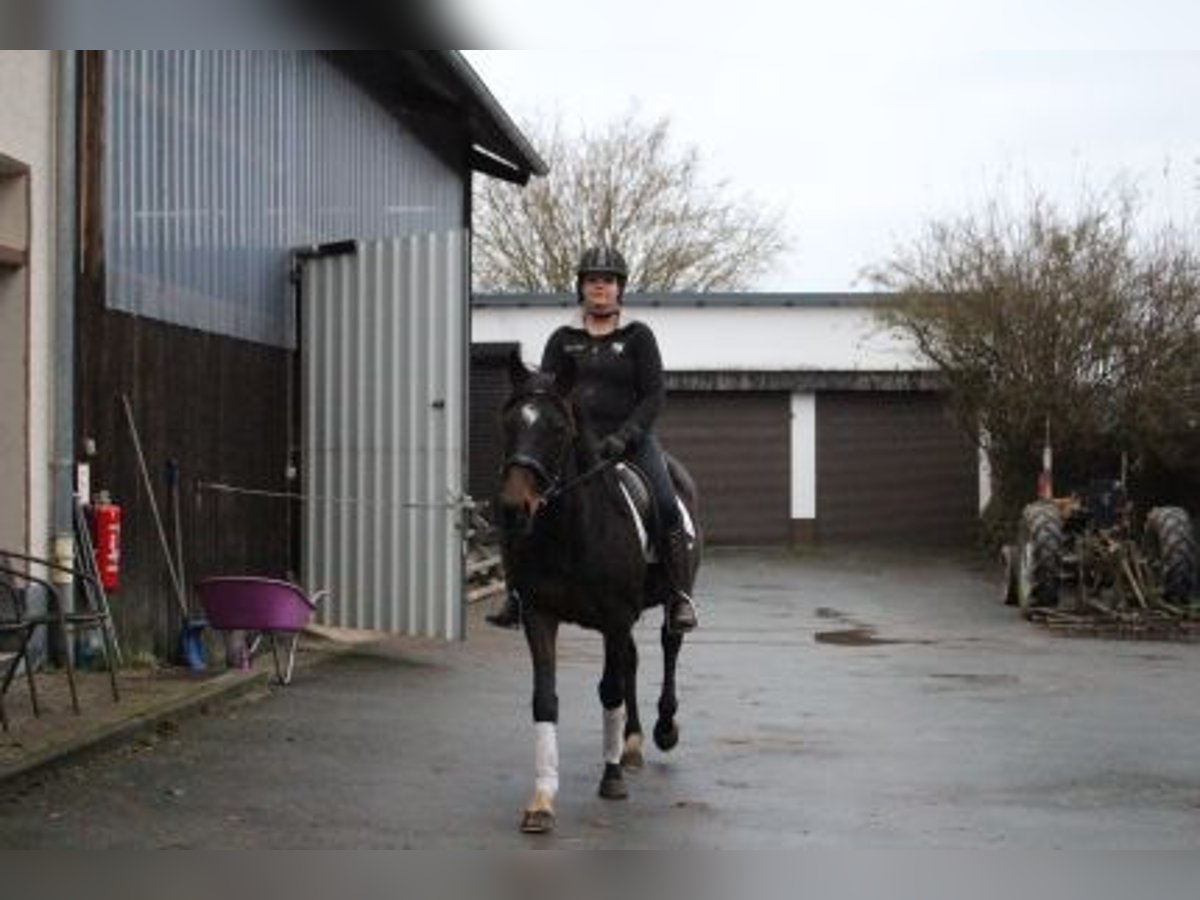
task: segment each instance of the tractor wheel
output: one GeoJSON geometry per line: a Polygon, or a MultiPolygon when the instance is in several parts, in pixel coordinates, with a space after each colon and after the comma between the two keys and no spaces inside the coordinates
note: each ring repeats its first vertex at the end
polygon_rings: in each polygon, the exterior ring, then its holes
{"type": "Polygon", "coordinates": [[[1158,589],[1158,595],[1163,601],[1174,604],[1185,604],[1189,601],[1197,583],[1197,547],[1193,527],[1188,513],[1180,507],[1164,506],[1151,509],[1146,518],[1142,547],[1153,579],[1158,589]]]}
{"type": "Polygon", "coordinates": [[[1023,510],[1018,532],[1017,555],[1017,599],[1021,609],[1027,613],[1035,607],[1055,607],[1058,603],[1063,557],[1063,526],[1058,510],[1052,502],[1038,501],[1027,505],[1023,510]]]}

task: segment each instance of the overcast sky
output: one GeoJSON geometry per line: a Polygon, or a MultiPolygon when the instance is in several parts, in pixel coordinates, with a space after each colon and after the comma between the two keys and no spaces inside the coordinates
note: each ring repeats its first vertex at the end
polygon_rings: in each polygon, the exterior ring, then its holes
{"type": "Polygon", "coordinates": [[[755,289],[794,291],[865,289],[858,272],[918,233],[924,222],[975,208],[1000,194],[1020,202],[1035,190],[1068,207],[1087,188],[1105,188],[1122,178],[1142,191],[1148,229],[1167,219],[1200,231],[1200,4],[1194,0],[1011,0],[980,3],[975,0],[853,0],[817,5],[763,0],[714,5],[705,0],[619,0],[585,5],[569,0],[460,0],[481,43],[532,49],[466,51],[467,58],[515,119],[560,115],[567,126],[606,120],[636,107],[647,120],[668,115],[677,144],[697,147],[708,175],[783,211],[793,248],[755,289]]]}

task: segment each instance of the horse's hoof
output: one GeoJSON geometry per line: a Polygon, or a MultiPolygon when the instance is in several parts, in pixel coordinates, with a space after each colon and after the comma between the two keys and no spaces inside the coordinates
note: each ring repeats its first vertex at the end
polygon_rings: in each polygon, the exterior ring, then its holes
{"type": "Polygon", "coordinates": [[[679,739],[679,730],[677,725],[672,721],[659,720],[656,724],[654,730],[654,738],[656,746],[663,752],[668,752],[674,748],[678,743],[679,739]]]}
{"type": "Polygon", "coordinates": [[[541,809],[524,810],[520,827],[521,833],[532,834],[547,834],[553,831],[555,826],[555,816],[552,811],[541,809]]]}
{"type": "Polygon", "coordinates": [[[621,767],[627,771],[634,771],[641,770],[645,764],[644,754],[639,743],[637,746],[627,746],[623,752],[621,758],[621,767]]]}
{"type": "Polygon", "coordinates": [[[616,764],[606,764],[604,773],[599,788],[599,796],[604,799],[613,800],[623,800],[628,798],[628,791],[623,776],[621,766],[616,764]]]}
{"type": "Polygon", "coordinates": [[[639,732],[630,732],[625,739],[620,764],[623,769],[629,771],[639,770],[644,767],[645,761],[643,750],[643,735],[639,732]]]}

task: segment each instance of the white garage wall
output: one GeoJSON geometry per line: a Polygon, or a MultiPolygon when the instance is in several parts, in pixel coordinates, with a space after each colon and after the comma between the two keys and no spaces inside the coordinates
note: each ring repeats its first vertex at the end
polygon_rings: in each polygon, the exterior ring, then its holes
{"type": "MultiPolygon", "coordinates": [[[[685,306],[667,308],[632,306],[624,318],[643,320],[655,330],[666,369],[677,371],[797,370],[872,371],[905,371],[927,369],[911,344],[882,330],[870,306],[717,307],[685,306]]],[[[573,307],[477,307],[472,314],[473,342],[518,342],[526,363],[537,364],[545,341],[557,326],[578,321],[573,307]]]]}

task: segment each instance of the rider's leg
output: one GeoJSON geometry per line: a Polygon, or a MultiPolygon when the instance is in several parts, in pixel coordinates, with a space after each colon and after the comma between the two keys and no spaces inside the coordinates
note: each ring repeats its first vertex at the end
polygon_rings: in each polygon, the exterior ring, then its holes
{"type": "Polygon", "coordinates": [[[646,476],[653,494],[658,524],[656,531],[656,548],[672,589],[668,605],[667,627],[676,632],[691,631],[698,623],[694,601],[691,595],[693,576],[689,537],[685,531],[672,484],[663,456],[661,448],[654,435],[650,434],[644,437],[634,452],[630,454],[630,459],[646,476]]]}

